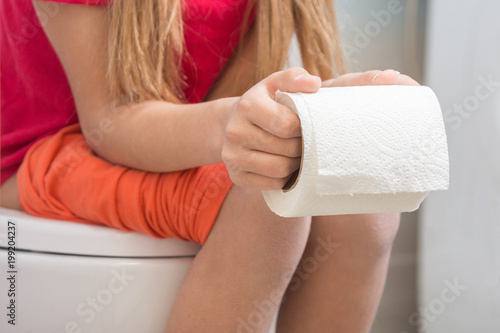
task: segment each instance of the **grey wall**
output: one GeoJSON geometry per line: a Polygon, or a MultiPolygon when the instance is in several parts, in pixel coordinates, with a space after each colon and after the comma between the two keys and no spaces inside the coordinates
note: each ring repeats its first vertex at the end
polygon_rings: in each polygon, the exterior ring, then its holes
{"type": "MultiPolygon", "coordinates": [[[[374,69],[395,69],[414,78],[419,82],[423,82],[423,61],[424,49],[426,1],[412,0],[336,0],[335,4],[341,40],[344,50],[344,59],[350,72],[374,69]]],[[[401,226],[394,245],[386,286],[378,313],[371,333],[413,333],[418,331],[409,318],[417,311],[417,293],[416,288],[417,260],[418,212],[402,214],[401,226]]],[[[300,54],[295,41],[291,46],[289,66],[300,66],[300,54]]]]}
{"type": "MultiPolygon", "coordinates": [[[[418,81],[422,82],[425,28],[425,1],[369,0],[336,0],[336,6],[337,14],[344,51],[344,57],[350,71],[362,71],[372,69],[395,69],[414,78],[418,81]]],[[[379,310],[376,317],[372,332],[377,333],[395,332],[400,333],[416,332],[417,328],[411,324],[410,318],[417,310],[417,293],[416,289],[417,259],[418,212],[403,214],[400,229],[394,245],[385,289],[379,310]]]]}

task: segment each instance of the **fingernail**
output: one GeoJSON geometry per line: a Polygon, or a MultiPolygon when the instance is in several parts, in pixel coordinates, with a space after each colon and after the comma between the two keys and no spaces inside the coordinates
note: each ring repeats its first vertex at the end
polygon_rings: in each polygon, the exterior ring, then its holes
{"type": "Polygon", "coordinates": [[[295,77],[296,80],[298,80],[303,77],[310,77],[320,79],[322,79],[318,76],[306,73],[302,74],[301,74],[295,77]]]}
{"type": "Polygon", "coordinates": [[[309,74],[305,73],[303,74],[301,74],[295,77],[295,80],[298,80],[302,77],[307,76],[311,76],[309,74]]]}
{"type": "Polygon", "coordinates": [[[401,74],[399,71],[395,70],[396,74],[399,75],[401,74]]]}

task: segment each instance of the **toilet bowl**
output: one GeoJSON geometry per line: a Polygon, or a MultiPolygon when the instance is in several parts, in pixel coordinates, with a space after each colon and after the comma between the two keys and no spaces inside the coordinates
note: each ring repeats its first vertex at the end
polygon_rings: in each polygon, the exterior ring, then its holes
{"type": "Polygon", "coordinates": [[[0,208],[0,265],[2,273],[0,280],[0,319],[0,332],[75,333],[79,332],[112,333],[163,332],[176,293],[200,246],[196,244],[175,239],[158,239],[134,232],[126,232],[102,226],[92,225],[34,217],[23,212],[0,208]]]}

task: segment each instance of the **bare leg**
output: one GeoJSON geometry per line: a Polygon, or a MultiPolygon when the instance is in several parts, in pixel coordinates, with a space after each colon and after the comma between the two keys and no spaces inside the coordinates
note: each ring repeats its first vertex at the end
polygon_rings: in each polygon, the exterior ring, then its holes
{"type": "Polygon", "coordinates": [[[179,291],[168,321],[166,332],[246,332],[267,332],[270,323],[304,250],[308,237],[310,226],[310,218],[294,219],[283,219],[270,212],[259,191],[248,190],[233,186],[230,191],[222,207],[216,222],[204,246],[195,259],[179,291]]]}
{"type": "Polygon", "coordinates": [[[0,187],[0,207],[3,207],[17,210],[21,210],[18,197],[17,174],[15,174],[8,179],[0,187]]]}
{"type": "Polygon", "coordinates": [[[311,226],[310,236],[303,257],[291,282],[280,310],[277,332],[319,332],[354,333],[369,332],[382,294],[393,240],[399,225],[399,214],[372,214],[368,215],[353,215],[314,217],[311,226]]]}

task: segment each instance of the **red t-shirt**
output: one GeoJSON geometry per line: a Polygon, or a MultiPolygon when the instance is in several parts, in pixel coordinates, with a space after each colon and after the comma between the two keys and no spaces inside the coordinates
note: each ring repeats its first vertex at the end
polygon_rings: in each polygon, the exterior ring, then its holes
{"type": "MultiPolygon", "coordinates": [[[[78,122],[76,109],[69,85],[62,66],[43,31],[41,24],[57,14],[59,4],[53,3],[48,12],[39,13],[40,21],[34,10],[31,0],[0,0],[1,94],[1,184],[13,175],[21,163],[29,147],[35,142],[45,136],[55,133],[63,127],[78,122]]],[[[241,24],[248,0],[184,0],[183,20],[186,49],[192,61],[183,61],[183,68],[187,77],[185,95],[191,103],[201,102],[236,47],[239,40],[241,24]]],[[[56,2],[102,6],[106,6],[110,0],[50,0],[56,2]]]]}

